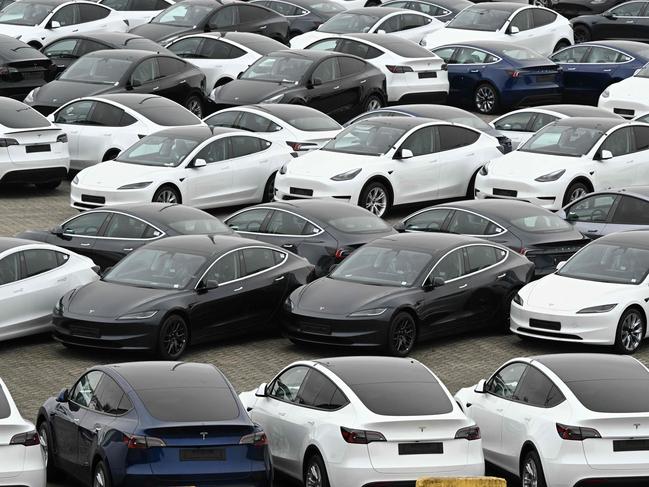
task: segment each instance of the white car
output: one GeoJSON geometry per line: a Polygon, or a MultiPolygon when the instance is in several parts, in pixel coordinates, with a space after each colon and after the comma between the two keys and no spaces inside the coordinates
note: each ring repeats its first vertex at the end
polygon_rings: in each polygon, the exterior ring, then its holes
{"type": "Polygon", "coordinates": [[[586,105],[564,104],[558,104],[533,107],[529,107],[512,111],[493,120],[488,124],[506,136],[511,140],[513,149],[517,148],[531,137],[539,130],[548,124],[555,121],[571,117],[580,117],[599,118],[603,117],[622,118],[603,109],[586,105]]]}
{"type": "Polygon", "coordinates": [[[67,136],[63,130],[57,127],[35,110],[21,102],[10,98],[0,97],[0,182],[5,182],[28,184],[34,184],[40,189],[55,189],[67,175],[70,162],[67,136]]]}
{"type": "Polygon", "coordinates": [[[170,127],[203,125],[200,119],[185,108],[171,100],[156,95],[127,93],[125,94],[111,94],[80,98],[69,102],[48,116],[49,120],[62,129],[68,135],[70,158],[70,169],[80,170],[104,161],[110,160],[145,136],[170,127]]]}
{"type": "Polygon", "coordinates": [[[118,204],[154,202],[179,203],[199,208],[209,208],[270,201],[273,195],[273,185],[276,172],[295,155],[286,144],[270,141],[251,133],[229,128],[210,128],[203,125],[168,129],[146,136],[114,159],[82,170],[73,180],[71,186],[71,206],[80,210],[118,204]]]}
{"type": "Polygon", "coordinates": [[[131,28],[147,23],[158,14],[169,7],[175,4],[175,0],[97,0],[99,4],[106,6],[120,12],[123,17],[128,20],[129,26],[131,28]]]}
{"type": "Polygon", "coordinates": [[[129,27],[125,18],[119,13],[112,9],[90,1],[76,0],[51,0],[44,2],[37,0],[18,0],[3,9],[0,13],[0,33],[14,37],[38,49],[55,38],[73,33],[81,33],[97,30],[103,30],[117,32],[126,32],[129,27]]]}
{"type": "Polygon", "coordinates": [[[362,58],[377,68],[386,76],[388,102],[406,102],[418,99],[430,103],[437,101],[445,102],[449,89],[448,75],[445,62],[436,55],[411,41],[387,34],[350,34],[346,35],[331,35],[308,45],[306,49],[333,51],[354,55],[362,58]]]}
{"type": "Polygon", "coordinates": [[[433,17],[420,12],[405,9],[381,7],[365,7],[341,12],[319,26],[317,30],[294,37],[290,42],[291,49],[302,49],[321,39],[329,37],[333,34],[374,33],[394,35],[418,43],[428,34],[442,28],[444,24],[433,17]]]}
{"type": "Polygon", "coordinates": [[[649,65],[645,65],[632,76],[621,81],[611,84],[602,93],[599,98],[598,106],[623,117],[629,119],[645,113],[649,111],[649,99],[647,96],[649,89],[649,65]]]}
{"type": "Polygon", "coordinates": [[[519,3],[501,2],[489,2],[473,5],[463,10],[443,28],[426,36],[421,44],[429,49],[449,44],[458,44],[476,41],[499,41],[511,43],[531,49],[545,56],[575,43],[571,23],[564,17],[549,9],[537,6],[524,6],[519,3]]]}
{"type": "Polygon", "coordinates": [[[481,168],[475,182],[475,198],[516,198],[528,201],[550,210],[557,211],[572,201],[590,192],[620,187],[649,184],[649,126],[643,123],[627,122],[618,118],[592,118],[574,117],[556,121],[544,127],[516,150],[490,161],[481,168]]]}
{"type": "Polygon", "coordinates": [[[293,160],[280,170],[275,181],[275,200],[329,197],[361,206],[382,217],[393,205],[397,205],[472,195],[475,175],[484,162],[501,154],[499,142],[496,138],[464,125],[415,117],[376,117],[350,125],[322,148],[293,160]]]}
{"type": "Polygon", "coordinates": [[[649,434],[649,370],[634,358],[603,354],[556,354],[525,358],[516,358],[506,363],[486,381],[482,380],[472,387],[462,389],[454,396],[469,418],[477,423],[481,431],[485,460],[519,477],[524,487],[567,487],[591,485],[645,485],[649,474],[649,458],[646,451],[649,434]]]}
{"type": "Polygon", "coordinates": [[[0,310],[0,340],[6,340],[50,330],[52,311],[60,298],[69,291],[98,279],[98,268],[91,259],[53,245],[15,238],[0,238],[0,310]]]}
{"type": "Polygon", "coordinates": [[[421,476],[449,477],[480,476],[485,472],[479,429],[463,413],[438,378],[420,362],[409,358],[369,357],[345,357],[295,362],[284,369],[268,384],[261,384],[257,390],[243,393],[240,397],[252,420],[263,428],[268,437],[274,468],[302,481],[305,486],[358,487],[363,485],[412,484],[421,476]]]}
{"type": "Polygon", "coordinates": [[[0,486],[42,487],[46,487],[46,456],[34,424],[23,419],[5,383],[0,379],[0,486]]]}
{"type": "Polygon", "coordinates": [[[646,300],[649,268],[649,248],[647,244],[649,233],[645,231],[630,231],[613,233],[600,238],[586,246],[566,262],[559,263],[557,272],[523,287],[513,301],[510,316],[511,330],[521,336],[560,341],[602,345],[613,345],[618,353],[632,353],[636,351],[647,334],[647,316],[649,305],[646,300]]]}
{"type": "Polygon", "coordinates": [[[316,109],[302,105],[284,104],[260,104],[224,109],[205,118],[204,122],[211,127],[228,127],[240,129],[256,133],[269,140],[287,144],[299,155],[321,147],[327,142],[333,138],[342,130],[342,126],[330,117],[316,109]]]}
{"type": "Polygon", "coordinates": [[[207,92],[211,92],[215,88],[235,79],[252,64],[263,56],[271,52],[285,50],[286,46],[279,42],[259,34],[239,32],[230,32],[226,33],[213,32],[196,34],[178,38],[166,47],[178,56],[187,60],[201,69],[206,76],[206,84],[207,92]]]}

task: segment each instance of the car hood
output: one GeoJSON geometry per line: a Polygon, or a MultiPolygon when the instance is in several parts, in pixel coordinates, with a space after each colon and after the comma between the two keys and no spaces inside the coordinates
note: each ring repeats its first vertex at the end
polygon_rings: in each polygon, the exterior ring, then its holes
{"type": "Polygon", "coordinates": [[[497,32],[493,32],[474,30],[456,29],[444,27],[426,35],[422,41],[422,45],[428,49],[439,47],[446,44],[464,43],[483,40],[501,40],[502,36],[497,32]]]}
{"type": "Polygon", "coordinates": [[[222,86],[216,93],[214,101],[217,103],[242,105],[247,104],[255,104],[286,91],[296,86],[292,84],[264,81],[244,80],[235,80],[222,86]]]}
{"type": "Polygon", "coordinates": [[[633,100],[637,100],[642,94],[646,92],[649,87],[649,79],[633,76],[622,81],[611,84],[608,88],[609,96],[617,99],[621,98],[633,100]]]}
{"type": "Polygon", "coordinates": [[[149,23],[137,26],[128,32],[134,34],[147,38],[156,42],[164,41],[177,36],[195,32],[196,28],[152,23],[149,23]]]}
{"type": "Polygon", "coordinates": [[[287,175],[294,176],[323,177],[328,179],[336,175],[359,168],[364,168],[368,165],[379,160],[377,156],[359,155],[354,154],[338,153],[320,149],[308,153],[290,161],[287,167],[287,175]]]}
{"type": "Polygon", "coordinates": [[[377,307],[384,307],[385,300],[405,288],[362,284],[355,282],[350,282],[323,277],[305,286],[298,291],[297,297],[294,301],[295,310],[298,314],[300,311],[320,313],[328,313],[340,316],[345,316],[356,311],[377,307]]]}
{"type": "Polygon", "coordinates": [[[116,161],[107,161],[102,163],[91,166],[83,170],[78,174],[79,182],[79,186],[90,188],[110,188],[115,189],[121,186],[133,183],[148,181],[155,181],[158,177],[162,177],[172,168],[134,164],[125,163],[116,161]]]}
{"type": "Polygon", "coordinates": [[[514,151],[494,160],[489,164],[488,171],[489,176],[511,178],[519,178],[526,181],[559,170],[573,167],[584,159],[583,157],[578,158],[574,157],[527,153],[519,151],[514,151]]]}
{"type": "Polygon", "coordinates": [[[16,37],[21,36],[28,35],[37,31],[41,31],[40,27],[36,26],[30,26],[16,25],[0,23],[0,32],[4,35],[16,38],[16,37]]]}
{"type": "Polygon", "coordinates": [[[179,290],[171,290],[155,289],[116,284],[103,281],[96,281],[80,288],[72,294],[65,311],[77,315],[83,315],[89,318],[115,318],[133,311],[147,311],[143,307],[154,304],[159,300],[177,294],[179,290]]]}
{"type": "Polygon", "coordinates": [[[552,310],[564,312],[575,312],[584,308],[600,305],[620,303],[624,295],[628,295],[630,290],[638,287],[636,286],[624,284],[615,284],[571,278],[555,274],[551,274],[539,280],[526,285],[519,293],[524,302],[524,306],[534,309],[552,310]],[[575,293],[575,289],[580,290],[575,293]]]}
{"type": "Polygon", "coordinates": [[[56,80],[42,86],[35,94],[33,105],[60,106],[74,99],[89,96],[93,96],[114,90],[115,85],[99,84],[61,80],[56,80]]]}

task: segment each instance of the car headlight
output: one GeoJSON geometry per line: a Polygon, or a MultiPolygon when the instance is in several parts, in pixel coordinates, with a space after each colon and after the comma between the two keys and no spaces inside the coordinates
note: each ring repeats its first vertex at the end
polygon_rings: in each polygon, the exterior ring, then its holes
{"type": "Polygon", "coordinates": [[[605,313],[610,311],[614,309],[617,305],[617,303],[611,304],[601,305],[584,308],[578,311],[577,310],[577,314],[584,314],[601,313],[605,313]]]}
{"type": "Polygon", "coordinates": [[[40,87],[36,88],[35,88],[28,93],[23,102],[28,104],[34,102],[35,95],[37,94],[40,89],[40,87]]]}
{"type": "Polygon", "coordinates": [[[524,302],[521,296],[517,293],[514,297],[512,301],[516,304],[520,306],[524,306],[524,302]]]}
{"type": "Polygon", "coordinates": [[[117,320],[141,320],[148,319],[152,317],[157,314],[158,310],[150,310],[148,311],[144,311],[127,314],[120,316],[117,320]]]}
{"type": "Polygon", "coordinates": [[[216,87],[210,92],[209,97],[211,100],[216,101],[216,97],[223,87],[223,85],[216,87]]]}
{"type": "Polygon", "coordinates": [[[265,99],[260,102],[263,103],[279,103],[282,99],[284,96],[284,94],[280,94],[265,99]]]}
{"type": "Polygon", "coordinates": [[[558,180],[566,171],[565,169],[561,169],[563,170],[558,170],[535,178],[535,181],[540,182],[549,182],[558,180]]]}
{"type": "Polygon", "coordinates": [[[388,308],[375,308],[373,309],[361,310],[350,314],[349,317],[373,317],[378,316],[384,313],[387,309],[388,308]]]}
{"type": "Polygon", "coordinates": [[[287,164],[283,164],[279,170],[279,174],[283,175],[286,174],[287,170],[287,164]]]}
{"type": "Polygon", "coordinates": [[[487,176],[488,175],[490,162],[488,162],[481,167],[479,171],[479,174],[483,176],[487,176]]]}
{"type": "Polygon", "coordinates": [[[601,94],[600,96],[603,98],[608,98],[610,95],[610,93],[608,89],[605,89],[601,94]]]}
{"type": "Polygon", "coordinates": [[[362,168],[357,168],[334,176],[330,178],[331,180],[336,181],[345,181],[353,179],[355,177],[361,172],[362,168]]]}
{"type": "Polygon", "coordinates": [[[78,175],[75,175],[75,176],[72,181],[72,184],[77,185],[79,183],[79,179],[78,175]]]}
{"type": "Polygon", "coordinates": [[[148,187],[153,182],[149,181],[147,182],[142,182],[129,184],[119,187],[118,190],[123,190],[142,189],[148,187]]]}

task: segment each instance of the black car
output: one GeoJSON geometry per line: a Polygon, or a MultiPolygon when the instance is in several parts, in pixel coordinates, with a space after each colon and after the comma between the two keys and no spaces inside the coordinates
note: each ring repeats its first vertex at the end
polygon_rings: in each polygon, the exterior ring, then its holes
{"type": "Polygon", "coordinates": [[[622,39],[649,42],[649,2],[644,0],[631,1],[617,5],[601,13],[581,15],[572,19],[571,23],[573,27],[575,42],[580,43],[595,40],[622,39]]]}
{"type": "Polygon", "coordinates": [[[43,85],[54,78],[55,74],[54,66],[50,60],[36,49],[12,37],[0,34],[0,96],[10,97],[22,101],[30,91],[43,85]]]}
{"type": "Polygon", "coordinates": [[[357,248],[373,240],[396,232],[383,220],[363,208],[334,200],[318,199],[299,200],[276,202],[246,208],[225,219],[225,223],[231,228],[244,236],[280,246],[306,258],[316,266],[316,275],[320,276],[326,274],[331,266],[339,262],[357,248]]]}
{"type": "Polygon", "coordinates": [[[175,56],[160,54],[148,51],[125,49],[113,49],[96,51],[86,55],[76,61],[57,79],[31,92],[25,99],[26,103],[46,116],[70,100],[85,96],[113,93],[137,93],[154,94],[168,98],[184,106],[200,118],[202,118],[206,77],[197,67],[175,56]]]}
{"type": "Polygon", "coordinates": [[[559,0],[555,2],[554,0],[541,0],[550,4],[546,7],[551,8],[563,16],[570,19],[582,15],[601,14],[611,8],[624,2],[624,0],[559,0]]]}
{"type": "Polygon", "coordinates": [[[400,105],[392,106],[361,114],[345,123],[344,128],[359,121],[375,117],[394,116],[402,117],[404,116],[436,119],[454,123],[466,125],[480,131],[497,138],[505,154],[512,150],[512,143],[510,139],[498,130],[495,129],[482,119],[474,114],[463,109],[447,105],[427,104],[413,104],[411,105],[400,105]]]}
{"type": "Polygon", "coordinates": [[[64,344],[93,348],[141,350],[155,351],[162,359],[176,360],[191,344],[269,329],[273,318],[288,294],[311,279],[314,267],[301,257],[275,246],[236,236],[218,235],[190,235],[165,238],[144,246],[128,255],[99,280],[63,295],[53,312],[54,338],[64,344]]]}
{"type": "Polygon", "coordinates": [[[233,232],[217,218],[201,210],[189,206],[160,203],[145,203],[143,204],[127,204],[88,211],[72,218],[50,230],[31,230],[21,233],[19,237],[48,243],[59,246],[89,257],[103,269],[113,266],[130,252],[147,244],[165,237],[178,235],[233,234],[233,232]]]}
{"type": "Polygon", "coordinates": [[[166,49],[151,40],[133,34],[121,32],[96,31],[79,34],[73,34],[60,37],[41,48],[41,52],[54,62],[57,74],[62,72],[80,57],[91,52],[108,49],[135,49],[170,54],[166,49]]]}
{"type": "Polygon", "coordinates": [[[461,11],[474,3],[468,0],[391,0],[383,3],[381,6],[395,8],[401,8],[418,11],[434,17],[443,22],[447,22],[451,20],[461,11]]]}
{"type": "Polygon", "coordinates": [[[148,23],[132,28],[130,32],[150,39],[165,45],[183,35],[213,31],[224,32],[229,31],[250,32],[264,35],[284,44],[288,44],[289,32],[289,24],[286,18],[267,8],[262,6],[224,0],[184,0],[161,12],[148,23]]]}
{"type": "Polygon", "coordinates": [[[533,264],[522,256],[500,245],[471,237],[447,234],[409,233],[380,238],[356,250],[328,275],[295,290],[285,302],[282,325],[284,335],[296,343],[314,343],[384,349],[390,355],[407,356],[418,341],[437,336],[472,330],[496,322],[504,329],[509,327],[509,305],[518,290],[533,277],[533,264]]]}
{"type": "Polygon", "coordinates": [[[528,202],[517,200],[484,199],[461,201],[433,206],[413,213],[394,226],[400,232],[443,232],[478,237],[505,246],[525,256],[535,264],[535,276],[539,277],[554,272],[558,263],[566,260],[591,240],[553,213],[528,202]]]}
{"type": "Polygon", "coordinates": [[[254,0],[249,3],[267,7],[285,17],[289,23],[289,36],[292,37],[316,30],[320,25],[335,15],[345,10],[347,10],[338,3],[332,0],[254,0]]]}
{"type": "Polygon", "coordinates": [[[210,97],[218,109],[261,103],[288,103],[305,105],[318,109],[340,122],[365,111],[380,108],[386,104],[385,76],[377,68],[355,56],[316,50],[291,50],[271,53],[258,60],[235,80],[214,89],[210,97]]]}

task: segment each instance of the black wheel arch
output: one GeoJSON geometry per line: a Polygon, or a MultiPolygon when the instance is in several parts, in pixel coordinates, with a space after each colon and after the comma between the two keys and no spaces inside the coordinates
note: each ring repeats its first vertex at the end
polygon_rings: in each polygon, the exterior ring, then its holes
{"type": "Polygon", "coordinates": [[[361,194],[365,188],[370,184],[374,182],[378,182],[384,185],[388,192],[388,196],[390,200],[389,202],[389,206],[393,206],[394,200],[394,190],[391,183],[385,176],[379,175],[373,176],[364,183],[362,187],[361,194]]]}
{"type": "Polygon", "coordinates": [[[302,464],[302,473],[304,477],[306,470],[307,462],[312,456],[317,455],[324,460],[324,458],[318,447],[312,444],[310,444],[306,449],[303,457],[302,464]]]}
{"type": "Polygon", "coordinates": [[[180,199],[179,204],[183,204],[183,196],[182,192],[179,187],[174,183],[170,182],[166,182],[161,184],[160,184],[156,190],[155,190],[154,194],[158,192],[161,188],[165,187],[169,187],[177,191],[178,194],[180,199]]]}
{"type": "Polygon", "coordinates": [[[521,451],[519,459],[519,473],[522,468],[524,460],[528,453],[532,452],[532,451],[536,452],[542,462],[540,453],[538,449],[532,441],[528,440],[524,442],[521,448],[521,451]]]}

